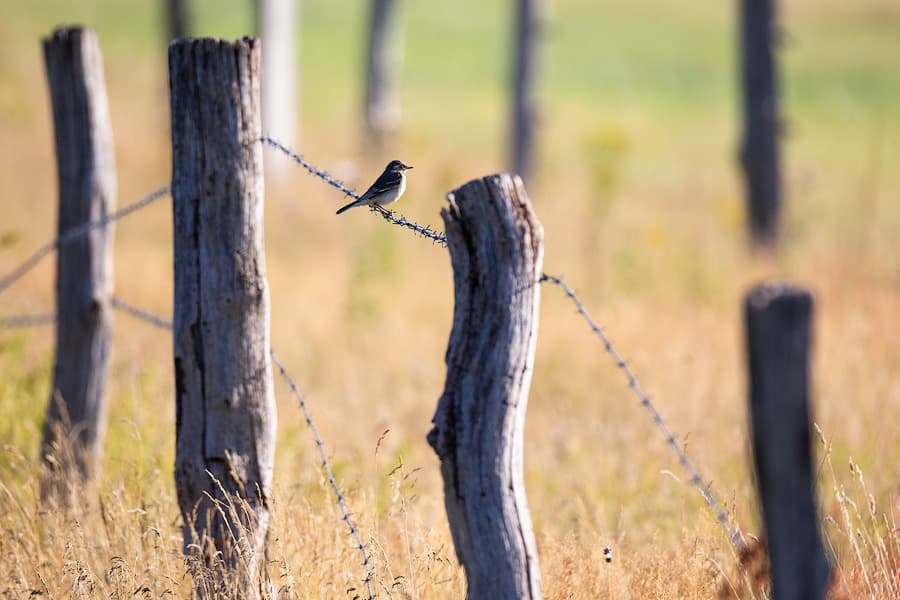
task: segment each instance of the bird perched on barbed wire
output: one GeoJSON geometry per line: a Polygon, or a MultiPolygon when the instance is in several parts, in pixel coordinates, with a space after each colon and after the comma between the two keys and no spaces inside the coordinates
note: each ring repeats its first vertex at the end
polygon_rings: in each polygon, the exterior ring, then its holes
{"type": "Polygon", "coordinates": [[[368,189],[368,190],[357,199],[337,210],[335,214],[340,214],[356,206],[373,205],[383,206],[394,202],[402,196],[406,187],[406,171],[413,168],[398,160],[392,160],[386,167],[384,171],[368,189]]]}

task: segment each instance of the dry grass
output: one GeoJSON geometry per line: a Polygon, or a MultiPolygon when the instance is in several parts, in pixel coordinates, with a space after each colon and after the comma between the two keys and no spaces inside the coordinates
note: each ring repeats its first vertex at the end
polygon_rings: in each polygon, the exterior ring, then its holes
{"type": "MultiPolygon", "coordinates": [[[[895,247],[900,228],[900,117],[887,92],[899,88],[894,61],[896,9],[890,0],[790,3],[792,44],[785,52],[790,136],[785,140],[788,207],[785,243],[778,257],[749,256],[744,247],[740,188],[732,157],[736,133],[728,60],[718,58],[730,43],[725,5],[677,16],[666,2],[617,2],[622,25],[622,39],[579,33],[594,2],[559,3],[559,28],[550,50],[539,171],[528,187],[546,231],[546,272],[565,275],[632,365],[666,420],[746,533],[760,530],[746,443],[743,345],[738,306],[748,286],[765,277],[789,278],[810,287],[817,295],[813,383],[816,420],[829,441],[818,440],[820,506],[828,547],[837,559],[836,593],[851,598],[898,598],[900,497],[896,466],[900,460],[900,337],[900,258],[895,247]],[[582,49],[588,37],[626,44],[630,33],[658,38],[658,45],[605,55],[635,57],[629,68],[598,70],[608,78],[581,84],[600,60],[582,49]],[[665,43],[690,54],[671,58],[700,70],[673,75],[665,59],[665,43]],[[678,40],[642,27],[658,17],[678,40]]],[[[465,586],[446,524],[438,464],[425,439],[445,375],[443,361],[452,312],[452,277],[446,252],[360,211],[334,218],[340,199],[320,182],[294,172],[288,182],[267,185],[266,230],[274,347],[304,391],[373,563],[379,598],[463,598],[465,586]]],[[[526,435],[526,482],[547,598],[712,598],[722,590],[738,590],[744,599],[765,597],[738,568],[738,558],[610,361],[558,290],[546,287],[526,435]],[[613,562],[604,562],[603,547],[613,548],[613,562]]],[[[181,554],[181,529],[172,478],[174,419],[170,337],[119,314],[114,342],[108,436],[102,475],[68,510],[40,503],[37,454],[53,349],[50,330],[0,334],[0,597],[189,597],[194,584],[181,554]]],[[[388,152],[414,164],[408,196],[398,206],[410,219],[436,225],[446,191],[500,167],[503,98],[497,81],[472,86],[448,63],[448,82],[434,81],[437,50],[420,47],[411,58],[404,99],[408,125],[388,152]]],[[[362,593],[362,565],[321,472],[312,441],[285,385],[278,381],[279,430],[268,568],[285,598],[352,598],[362,593]]],[[[0,146],[0,176],[5,193],[0,226],[0,272],[6,272],[52,235],[55,222],[52,138],[36,39],[50,27],[35,14],[26,19],[8,3],[0,32],[34,48],[0,54],[0,131],[13,143],[0,146]]],[[[169,172],[164,63],[159,54],[109,34],[104,44],[122,206],[167,182],[169,172]]],[[[310,159],[361,188],[385,159],[364,154],[356,140],[355,93],[346,85],[355,67],[334,26],[310,30],[302,149],[310,159]]],[[[119,224],[116,236],[116,290],[126,300],[162,315],[171,314],[171,212],[164,201],[119,224]]],[[[0,314],[46,310],[51,304],[52,260],[0,297],[0,314]]],[[[310,4],[310,29],[334,12],[356,13],[338,2],[310,4]]],[[[473,29],[464,40],[487,54],[495,49],[473,29]]],[[[422,21],[408,42],[422,44],[435,31],[422,21]]]]}

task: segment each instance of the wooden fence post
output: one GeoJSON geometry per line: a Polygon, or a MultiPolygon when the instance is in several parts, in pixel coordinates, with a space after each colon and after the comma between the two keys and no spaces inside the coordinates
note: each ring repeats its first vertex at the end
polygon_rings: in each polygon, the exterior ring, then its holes
{"type": "Polygon", "coordinates": [[[807,291],[783,285],[760,285],[747,294],[744,307],[749,365],[749,390],[753,453],[768,542],[772,577],[772,597],[776,599],[819,600],[824,599],[829,575],[829,568],[820,535],[816,506],[810,433],[809,387],[808,380],[813,298],[807,291]]]}
{"type": "Polygon", "coordinates": [[[396,82],[402,50],[399,37],[402,33],[397,22],[398,0],[371,0],[370,26],[366,64],[365,121],[368,135],[374,142],[379,143],[398,126],[400,115],[396,94],[396,82]]]}
{"type": "Polygon", "coordinates": [[[447,378],[427,440],[440,458],[445,491],[445,505],[457,555],[467,574],[469,600],[496,598],[541,598],[540,579],[536,546],[526,499],[523,477],[523,445],[525,417],[537,336],[541,270],[543,257],[543,230],[533,211],[519,176],[495,175],[471,182],[447,195],[451,206],[442,210],[454,274],[455,300],[453,324],[446,355],[447,378]]]}
{"type": "MultiPolygon", "coordinates": [[[[300,79],[297,55],[297,16],[300,0],[256,0],[256,8],[262,47],[262,111],[263,127],[267,134],[275,136],[283,143],[289,146],[296,146],[300,135],[297,116],[300,110],[298,83],[300,79]]],[[[273,160],[268,159],[276,154],[274,149],[268,148],[266,162],[266,173],[269,177],[269,182],[278,185],[284,181],[292,166],[280,156],[273,160]]]]}
{"type": "Polygon", "coordinates": [[[513,61],[511,154],[513,171],[527,181],[531,175],[536,115],[535,80],[536,76],[537,44],[539,29],[539,5],[542,0],[516,0],[517,9],[515,25],[515,41],[513,61]]]}
{"type": "MultiPolygon", "coordinates": [[[[231,43],[212,39],[178,40],[169,46],[169,65],[173,159],[172,184],[174,228],[174,312],[173,335],[176,390],[176,453],[175,476],[179,504],[184,521],[183,537],[186,554],[194,555],[196,549],[215,574],[216,585],[228,585],[229,594],[253,598],[266,591],[265,557],[274,452],[276,419],[269,342],[269,296],[266,278],[263,232],[263,185],[259,87],[260,43],[253,37],[231,43]],[[215,551],[223,552],[224,564],[216,562],[215,551]]],[[[209,583],[197,582],[202,596],[221,592],[201,589],[209,583]]]]}
{"type": "Polygon", "coordinates": [[[775,0],[741,0],[741,46],[744,128],[740,157],[745,177],[745,186],[751,239],[755,246],[772,246],[777,242],[781,208],[781,192],[778,135],[779,137],[779,105],[776,69],[773,53],[776,35],[774,8],[775,0]]]}
{"type": "MultiPolygon", "coordinates": [[[[72,467],[76,467],[83,481],[98,469],[106,415],[106,390],[113,323],[111,301],[113,290],[112,246],[114,227],[111,223],[66,243],[57,254],[57,312],[56,353],[52,390],[44,430],[42,454],[51,471],[59,471],[45,483],[62,484],[72,467]]],[[[59,192],[58,234],[62,234],[89,221],[98,219],[114,211],[116,202],[116,183],[114,149],[104,80],[102,56],[95,32],[86,27],[57,28],[51,36],[43,40],[44,57],[53,113],[59,192]]]]}

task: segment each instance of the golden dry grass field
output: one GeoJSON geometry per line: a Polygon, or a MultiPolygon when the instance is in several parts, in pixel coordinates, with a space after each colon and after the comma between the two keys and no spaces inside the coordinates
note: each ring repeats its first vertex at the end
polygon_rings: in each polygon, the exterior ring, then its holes
{"type": "MultiPolygon", "coordinates": [[[[888,598],[900,588],[900,252],[900,8],[895,0],[783,0],[783,48],[785,229],[778,256],[752,256],[745,243],[742,188],[735,160],[739,132],[734,2],[673,3],[662,0],[558,0],[549,4],[540,75],[541,120],[536,175],[527,187],[546,232],[545,271],[566,276],[630,364],[673,431],[745,533],[759,533],[759,518],[748,453],[741,300],[749,285],[784,277],[815,292],[814,417],[829,444],[815,438],[819,499],[828,549],[835,554],[842,592],[852,598],[888,598]]],[[[272,343],[302,388],[374,564],[379,598],[463,598],[465,582],[447,529],[438,461],[424,440],[445,378],[443,359],[452,318],[452,276],[447,252],[362,210],[334,217],[343,198],[325,184],[292,167],[289,182],[266,188],[266,246],[272,306],[272,343]]],[[[547,598],[708,598],[739,580],[729,542],[615,367],[558,289],[543,289],[537,357],[526,426],[526,483],[547,598]],[[603,546],[613,547],[613,563],[603,562],[603,546]]],[[[101,478],[84,510],[54,511],[40,505],[37,492],[38,449],[52,362],[51,328],[0,332],[0,597],[190,597],[173,482],[174,394],[170,336],[121,313],[115,323],[108,432],[101,478]]],[[[505,167],[509,4],[497,2],[405,3],[404,126],[388,149],[373,153],[361,139],[360,116],[365,2],[305,0],[302,14],[301,152],[359,190],[392,156],[414,165],[406,197],[395,207],[412,220],[437,226],[447,190],[505,167]]],[[[0,273],[5,274],[55,233],[54,140],[38,39],[60,23],[81,22],[97,29],[104,54],[115,140],[120,206],[168,183],[170,164],[165,49],[156,2],[38,0],[0,5],[0,182],[0,273]]],[[[286,598],[352,598],[360,592],[361,565],[321,471],[312,438],[287,387],[277,379],[279,426],[269,570],[286,598]]],[[[168,317],[172,306],[171,206],[164,200],[116,225],[116,294],[134,304],[168,317]]],[[[0,315],[52,310],[53,258],[0,296],[0,315]]],[[[196,1],[197,33],[233,38],[252,31],[249,3],[196,1]]]]}

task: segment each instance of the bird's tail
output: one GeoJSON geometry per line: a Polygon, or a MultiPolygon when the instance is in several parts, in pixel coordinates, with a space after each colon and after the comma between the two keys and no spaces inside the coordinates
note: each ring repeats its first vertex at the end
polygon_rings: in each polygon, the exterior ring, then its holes
{"type": "Polygon", "coordinates": [[[358,205],[360,200],[356,199],[355,200],[337,210],[335,214],[339,215],[353,207],[358,205]]]}

